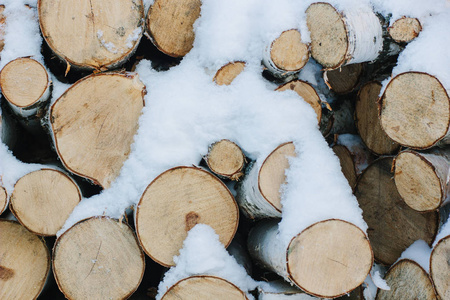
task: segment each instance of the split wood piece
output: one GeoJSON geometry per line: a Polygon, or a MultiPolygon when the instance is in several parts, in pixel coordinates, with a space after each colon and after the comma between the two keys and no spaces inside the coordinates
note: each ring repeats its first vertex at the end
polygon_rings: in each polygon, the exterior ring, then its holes
{"type": "Polygon", "coordinates": [[[450,254],[450,235],[441,239],[436,245],[433,249],[430,259],[430,275],[435,287],[438,294],[442,299],[450,299],[450,266],[449,262],[450,254]]]}
{"type": "Polygon", "coordinates": [[[214,82],[219,85],[230,85],[235,78],[243,71],[246,65],[245,62],[239,61],[235,61],[237,62],[231,62],[221,67],[216,73],[213,79],[214,82]]]}
{"type": "Polygon", "coordinates": [[[426,73],[414,72],[406,72],[398,75],[391,79],[386,88],[380,100],[379,109],[382,128],[390,138],[402,145],[417,149],[426,149],[435,145],[440,141],[447,144],[450,137],[449,127],[450,123],[450,102],[446,89],[441,83],[438,78],[426,73]]]}
{"type": "Polygon", "coordinates": [[[450,190],[448,184],[448,175],[450,171],[450,149],[434,149],[426,153],[422,153],[410,150],[403,151],[395,158],[395,176],[394,174],[395,183],[399,193],[407,205],[413,209],[421,212],[432,211],[437,209],[450,201],[450,190]]]}
{"type": "Polygon", "coordinates": [[[95,69],[100,70],[111,69],[119,66],[127,60],[134,52],[142,36],[143,30],[144,8],[142,0],[123,0],[117,1],[99,0],[95,1],[87,0],[38,0],[39,21],[42,34],[48,45],[58,57],[67,62],[69,71],[70,65],[83,69],[95,69]]]}
{"type": "Polygon", "coordinates": [[[167,55],[174,57],[182,57],[188,53],[193,46],[195,35],[193,25],[200,15],[201,0],[155,0],[148,10],[146,21],[146,26],[147,32],[152,42],[159,50],[167,55]]]}
{"type": "Polygon", "coordinates": [[[136,290],[142,279],[145,267],[144,255],[132,230],[127,224],[106,217],[85,219],[76,224],[58,238],[53,249],[53,272],[59,288],[68,299],[126,299],[136,290]]]}
{"type": "Polygon", "coordinates": [[[407,43],[411,41],[417,37],[422,29],[420,21],[416,18],[407,17],[403,17],[398,19],[388,28],[388,32],[390,36],[395,42],[400,43],[407,43]]]}
{"type": "Polygon", "coordinates": [[[50,113],[50,124],[56,150],[64,166],[70,171],[78,175],[89,179],[105,188],[109,187],[111,183],[118,175],[123,163],[127,159],[134,136],[138,128],[138,122],[144,102],[145,87],[136,73],[103,73],[85,77],[74,84],[52,105],[50,113]]]}
{"type": "Polygon", "coordinates": [[[79,189],[75,182],[65,174],[57,170],[49,169],[42,169],[30,173],[19,179],[15,185],[10,201],[10,209],[20,223],[32,232],[39,235],[48,236],[56,235],[57,231],[61,229],[67,219],[75,207],[81,200],[81,194],[79,189]]]}
{"type": "Polygon", "coordinates": [[[324,80],[328,87],[336,93],[339,94],[346,94],[352,92],[356,87],[360,81],[363,71],[363,63],[356,63],[354,64],[346,65],[338,68],[334,70],[324,70],[323,75],[324,80]]]}
{"type": "Polygon", "coordinates": [[[176,283],[162,296],[161,300],[175,300],[179,299],[188,300],[206,299],[229,300],[248,300],[246,294],[236,286],[227,280],[213,276],[204,275],[202,276],[192,276],[181,280],[176,283]]]}
{"type": "Polygon", "coordinates": [[[378,96],[381,90],[382,84],[376,81],[372,81],[365,84],[358,93],[355,105],[355,121],[358,132],[369,150],[370,150],[377,155],[389,155],[393,154],[399,150],[400,145],[391,139],[385,132],[381,126],[378,114],[378,96]]]}
{"type": "Polygon", "coordinates": [[[429,276],[423,268],[417,263],[408,259],[402,259],[396,263],[389,269],[384,278],[387,284],[390,288],[390,290],[385,290],[377,289],[376,300],[407,299],[437,299],[437,296],[429,276]]]}
{"type": "Polygon", "coordinates": [[[364,232],[356,226],[345,221],[334,219],[314,223],[292,239],[287,247],[279,242],[277,235],[279,225],[275,222],[262,222],[250,231],[248,242],[248,247],[251,255],[259,264],[283,277],[309,294],[319,297],[332,298],[344,295],[361,285],[367,276],[373,264],[373,255],[370,244],[364,232]]]}
{"type": "Polygon", "coordinates": [[[266,49],[263,58],[263,63],[274,76],[278,78],[284,78],[297,73],[305,66],[309,59],[309,46],[301,41],[301,33],[296,29],[292,29],[283,32],[274,40],[271,43],[266,49]]]}
{"type": "Polygon", "coordinates": [[[307,23],[311,36],[311,54],[314,59],[327,69],[335,69],[345,65],[375,60],[379,56],[383,49],[382,26],[378,18],[373,12],[370,6],[363,9],[359,6],[356,8],[349,8],[344,11],[339,11],[329,3],[312,3],[306,11],[307,17],[307,23]]]}
{"type": "Polygon", "coordinates": [[[363,212],[363,217],[369,226],[368,235],[374,252],[375,260],[386,265],[391,265],[400,257],[401,253],[417,240],[422,239],[430,245],[434,239],[438,230],[439,220],[439,214],[436,212],[420,213],[408,207],[402,199],[398,192],[393,179],[393,174],[391,171],[393,160],[391,157],[379,158],[374,162],[363,172],[358,181],[355,191],[355,195],[363,212]]]}
{"type": "Polygon", "coordinates": [[[255,163],[249,167],[250,169],[242,182],[238,188],[237,200],[242,211],[247,217],[253,219],[274,217],[280,219],[282,210],[281,201],[281,195],[280,188],[285,182],[285,170],[289,168],[289,158],[296,156],[294,143],[290,142],[278,146],[265,160],[259,168],[255,163]]]}
{"type": "Polygon", "coordinates": [[[0,52],[3,50],[4,46],[5,26],[6,18],[6,17],[4,13],[5,6],[4,5],[0,5],[0,52]]]}
{"type": "Polygon", "coordinates": [[[50,88],[51,82],[44,66],[35,60],[27,57],[18,58],[6,64],[0,73],[0,87],[3,95],[16,115],[25,118],[38,115],[43,116],[50,97],[50,88]]]}
{"type": "Polygon", "coordinates": [[[217,175],[224,178],[238,181],[244,174],[243,169],[245,162],[245,156],[242,151],[240,147],[234,143],[225,139],[210,145],[208,153],[204,158],[210,170],[217,175]]]}
{"type": "Polygon", "coordinates": [[[0,187],[0,214],[1,214],[7,209],[9,202],[8,196],[6,191],[1,185],[0,187]]]}
{"type": "Polygon", "coordinates": [[[0,295],[0,299],[36,299],[41,292],[43,288],[50,270],[50,253],[43,239],[40,238],[27,230],[17,222],[0,219],[0,295]]]}
{"type": "Polygon", "coordinates": [[[212,227],[219,236],[220,241],[226,246],[230,244],[237,230],[239,215],[238,207],[230,191],[219,179],[210,173],[195,167],[177,167],[161,173],[147,188],[142,196],[135,212],[135,220],[137,235],[145,252],[158,263],[164,266],[174,266],[173,256],[178,255],[189,230],[199,223],[206,224],[212,227]]]}

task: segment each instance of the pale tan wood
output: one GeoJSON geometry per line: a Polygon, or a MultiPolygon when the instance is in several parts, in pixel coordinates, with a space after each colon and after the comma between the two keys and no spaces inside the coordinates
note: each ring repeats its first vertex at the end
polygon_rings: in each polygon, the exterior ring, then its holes
{"type": "Polygon", "coordinates": [[[143,31],[144,8],[142,0],[119,0],[115,1],[101,0],[38,0],[38,7],[40,27],[44,38],[52,50],[61,58],[71,65],[82,68],[97,69],[113,68],[125,61],[133,52],[138,44],[143,31]]]}
{"type": "Polygon", "coordinates": [[[65,174],[59,171],[51,169],[43,169],[29,173],[18,180],[14,187],[10,202],[10,209],[21,224],[36,234],[46,236],[53,236],[60,230],[76,205],[81,201],[81,195],[78,187],[74,181],[65,174]]]}
{"type": "Polygon", "coordinates": [[[131,228],[126,224],[110,218],[103,217],[84,220],[76,224],[58,238],[53,250],[53,273],[60,289],[68,299],[126,299],[137,289],[142,279],[145,267],[144,255],[139,246],[138,241],[131,228]]]}
{"type": "Polygon", "coordinates": [[[208,153],[205,158],[206,163],[212,172],[220,176],[233,180],[239,180],[244,174],[243,169],[245,162],[245,157],[240,147],[234,143],[229,140],[224,139],[211,145],[209,149],[208,153]]]}
{"type": "Polygon", "coordinates": [[[4,5],[0,5],[0,52],[2,51],[4,47],[4,43],[5,27],[6,17],[4,13],[5,6],[4,5]]]}
{"type": "Polygon", "coordinates": [[[42,290],[50,269],[50,253],[43,239],[40,238],[27,230],[17,222],[1,219],[0,221],[0,299],[36,299],[42,290]]]}
{"type": "Polygon", "coordinates": [[[325,82],[331,90],[338,94],[344,94],[352,92],[358,84],[363,71],[363,63],[352,64],[343,66],[334,70],[325,70],[323,74],[324,80],[325,82]]]}
{"type": "Polygon", "coordinates": [[[295,29],[284,31],[281,35],[272,42],[270,50],[270,57],[275,66],[279,69],[285,71],[298,71],[302,69],[306,64],[309,59],[309,48],[307,44],[303,43],[301,39],[301,35],[299,31],[295,29]]]}
{"type": "Polygon", "coordinates": [[[394,41],[398,43],[407,43],[411,41],[418,36],[422,28],[420,21],[416,18],[407,17],[403,17],[395,21],[388,29],[389,34],[394,41]]]}
{"type": "Polygon", "coordinates": [[[358,93],[355,105],[355,121],[358,132],[366,145],[371,151],[378,155],[389,155],[399,151],[400,145],[391,139],[385,132],[381,126],[378,114],[378,96],[381,90],[381,83],[376,81],[372,81],[365,84],[358,93]]]}
{"type": "Polygon", "coordinates": [[[123,163],[128,157],[133,138],[138,128],[138,122],[144,102],[145,87],[135,73],[104,73],[85,77],[73,85],[51,106],[50,120],[53,137],[58,154],[67,169],[74,173],[89,179],[105,188],[109,187],[111,183],[118,175],[123,163]]]}
{"type": "Polygon", "coordinates": [[[290,277],[300,288],[310,294],[320,297],[334,298],[348,293],[362,284],[362,283],[367,276],[373,264],[373,253],[369,242],[364,232],[356,226],[350,223],[340,220],[333,219],[315,223],[293,238],[287,250],[287,266],[290,277]]]}
{"type": "Polygon", "coordinates": [[[434,239],[438,230],[439,216],[437,212],[420,213],[408,207],[402,199],[397,190],[393,178],[393,172],[391,172],[393,161],[392,157],[385,157],[375,161],[363,172],[358,181],[355,191],[355,195],[363,212],[363,217],[369,227],[368,234],[374,253],[375,259],[379,262],[388,265],[393,264],[400,256],[402,252],[417,240],[422,239],[430,245],[434,239]]]}
{"type": "Polygon", "coordinates": [[[164,266],[174,266],[173,256],[178,255],[189,230],[199,223],[206,224],[212,227],[219,236],[220,241],[227,247],[230,243],[237,229],[239,214],[238,208],[233,196],[223,183],[210,173],[196,167],[177,167],[161,173],[147,188],[141,198],[136,210],[136,229],[138,237],[145,252],[154,260],[164,266]]]}
{"type": "Polygon", "coordinates": [[[442,299],[450,299],[450,266],[449,262],[450,254],[450,236],[447,236],[439,241],[433,250],[431,255],[430,262],[430,275],[435,287],[438,294],[442,299]]]}
{"type": "Polygon", "coordinates": [[[353,160],[352,155],[349,150],[345,146],[341,145],[334,145],[332,148],[334,152],[339,159],[343,175],[344,175],[349,183],[349,184],[352,189],[356,186],[357,178],[356,169],[355,164],[353,160]]]}
{"type": "Polygon", "coordinates": [[[230,85],[235,78],[243,71],[246,65],[245,62],[239,61],[235,61],[237,62],[231,62],[221,67],[216,73],[213,79],[216,84],[221,85],[230,85]]]}
{"type": "Polygon", "coordinates": [[[174,57],[182,57],[188,53],[193,46],[195,35],[193,28],[194,23],[200,15],[201,0],[155,0],[148,12],[146,22],[146,29],[150,36],[152,41],[159,50],[168,55],[174,57]]]}
{"type": "Polygon", "coordinates": [[[209,299],[226,300],[246,300],[248,299],[245,293],[232,283],[224,279],[218,277],[205,275],[203,276],[192,276],[179,281],[174,285],[162,296],[161,300],[175,300],[179,299],[188,300],[209,299]]]}
{"type": "Polygon", "coordinates": [[[8,205],[8,197],[5,189],[1,186],[0,187],[0,214],[4,212],[6,209],[8,205]]]}
{"type": "Polygon", "coordinates": [[[27,57],[16,59],[6,64],[0,73],[0,86],[3,95],[10,104],[22,108],[26,108],[33,105],[43,97],[50,84],[49,78],[44,66],[35,60],[27,57]]]}
{"type": "Polygon", "coordinates": [[[437,78],[426,73],[412,72],[406,72],[398,75],[392,79],[387,86],[380,100],[380,112],[381,124],[384,130],[390,138],[402,145],[413,148],[420,149],[430,148],[446,136],[449,130],[450,116],[450,108],[449,97],[445,89],[437,78]]]}
{"type": "Polygon", "coordinates": [[[384,279],[391,290],[384,290],[378,289],[377,291],[376,300],[391,300],[416,299],[433,300],[438,299],[432,283],[428,275],[424,269],[414,261],[406,259],[402,259],[390,268],[386,274],[384,279]]]}

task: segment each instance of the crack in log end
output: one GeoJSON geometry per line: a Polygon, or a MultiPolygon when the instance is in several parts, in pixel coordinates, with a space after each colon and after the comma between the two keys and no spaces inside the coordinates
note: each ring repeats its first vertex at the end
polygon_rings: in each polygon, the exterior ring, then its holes
{"type": "Polygon", "coordinates": [[[186,218],[185,223],[186,221],[186,226],[185,228],[186,232],[193,228],[196,224],[198,224],[200,217],[197,213],[191,211],[191,212],[188,213],[185,218],[186,218]]]}
{"type": "Polygon", "coordinates": [[[327,259],[339,264],[347,268],[348,268],[348,266],[336,260],[332,259],[328,257],[327,258],[327,259]]]}
{"type": "Polygon", "coordinates": [[[7,267],[0,266],[0,280],[5,281],[9,280],[10,279],[14,276],[15,273],[13,269],[5,268],[7,267]]]}
{"type": "Polygon", "coordinates": [[[96,257],[93,261],[92,259],[93,264],[89,272],[85,278],[84,280],[86,280],[92,272],[96,263],[97,263],[100,250],[102,245],[102,241],[100,241],[100,244],[97,252],[96,257]]]}

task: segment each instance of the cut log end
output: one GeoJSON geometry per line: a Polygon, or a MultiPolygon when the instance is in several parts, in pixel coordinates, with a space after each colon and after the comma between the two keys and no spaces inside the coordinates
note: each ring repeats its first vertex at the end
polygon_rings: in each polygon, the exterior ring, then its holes
{"type": "Polygon", "coordinates": [[[206,157],[206,161],[208,166],[212,172],[220,176],[230,179],[234,180],[238,180],[242,177],[243,173],[243,169],[245,162],[245,157],[242,151],[239,146],[232,142],[228,140],[222,140],[212,145],[211,146],[208,153],[206,157]]]}
{"type": "Polygon", "coordinates": [[[282,33],[279,37],[272,42],[270,52],[270,57],[272,61],[278,69],[288,72],[295,72],[300,70],[304,67],[307,62],[309,58],[309,52],[308,45],[303,43],[301,40],[301,35],[299,31],[295,29],[291,29],[282,33]]]}
{"type": "Polygon", "coordinates": [[[413,209],[419,211],[431,211],[439,208],[443,199],[443,192],[439,178],[435,171],[435,169],[420,153],[411,151],[404,151],[397,156],[395,160],[395,176],[394,174],[395,183],[399,193],[407,205],[413,209]]]}
{"type": "Polygon", "coordinates": [[[213,80],[216,84],[221,85],[230,85],[235,78],[244,70],[245,66],[245,62],[238,61],[236,62],[232,62],[227,64],[219,69],[216,73],[213,80]]]}
{"type": "Polygon", "coordinates": [[[224,279],[212,276],[208,276],[192,276],[179,281],[174,285],[163,295],[162,300],[174,300],[179,299],[194,300],[198,299],[239,300],[246,300],[248,299],[244,292],[237,287],[235,285],[224,279]]]}
{"type": "Polygon", "coordinates": [[[394,41],[398,43],[407,43],[411,41],[418,36],[422,28],[420,21],[416,18],[404,17],[395,21],[388,29],[389,34],[394,41]]]}
{"type": "Polygon", "coordinates": [[[405,299],[438,299],[432,283],[428,275],[423,268],[414,261],[405,259],[406,260],[401,260],[390,268],[385,277],[386,282],[390,289],[391,290],[384,290],[378,289],[376,297],[376,300],[405,299]]]}
{"type": "Polygon", "coordinates": [[[5,27],[6,17],[4,13],[5,6],[4,5],[0,5],[0,52],[2,51],[4,47],[4,43],[5,27]]]}
{"type": "Polygon", "coordinates": [[[287,265],[289,276],[300,288],[313,295],[320,297],[334,298],[348,293],[359,286],[367,276],[373,264],[373,254],[368,239],[361,229],[350,223],[340,220],[327,220],[314,224],[306,229],[292,240],[287,251],[287,265]]]}
{"type": "Polygon", "coordinates": [[[336,145],[332,147],[332,148],[334,152],[339,159],[341,167],[342,172],[345,177],[349,183],[350,187],[353,189],[356,185],[357,179],[356,168],[353,160],[352,155],[348,149],[345,146],[341,145],[336,145]]]}
{"type": "Polygon", "coordinates": [[[449,261],[450,255],[450,236],[447,236],[439,241],[433,250],[431,255],[430,262],[430,275],[435,287],[438,294],[442,299],[450,299],[450,265],[449,261]]]}
{"type": "Polygon", "coordinates": [[[4,96],[11,105],[21,108],[26,108],[36,103],[43,97],[49,86],[50,82],[44,66],[35,60],[30,58],[18,58],[8,63],[2,70],[0,74],[0,87],[4,96]]]}
{"type": "Polygon", "coordinates": [[[195,35],[193,28],[194,23],[200,15],[201,1],[197,0],[180,1],[156,0],[149,9],[147,16],[147,29],[152,41],[161,52],[173,57],[182,57],[188,53],[193,46],[195,35]]]}
{"type": "Polygon", "coordinates": [[[189,230],[199,223],[206,224],[212,227],[219,236],[220,241],[227,247],[230,243],[237,229],[239,214],[237,205],[231,193],[221,181],[211,174],[203,170],[193,167],[177,167],[161,174],[148,186],[139,203],[136,213],[136,230],[144,251],[154,260],[164,266],[174,266],[173,256],[178,255],[189,230]]]}
{"type": "Polygon", "coordinates": [[[4,188],[0,186],[0,214],[4,212],[6,209],[8,205],[8,198],[6,190],[4,188]]]}
{"type": "Polygon", "coordinates": [[[29,230],[39,235],[50,236],[55,235],[58,230],[62,227],[72,211],[81,200],[81,196],[78,188],[73,180],[63,173],[59,171],[48,169],[44,169],[27,174],[18,180],[14,188],[11,198],[10,208],[18,220],[29,230]]]}
{"type": "Polygon", "coordinates": [[[390,81],[381,99],[380,115],[382,127],[388,136],[400,144],[413,148],[420,149],[429,148],[445,137],[448,131],[450,122],[450,108],[449,97],[445,89],[437,78],[426,73],[410,72],[406,72],[398,75],[390,81]]]}
{"type": "Polygon", "coordinates": [[[358,84],[360,80],[361,75],[363,71],[363,64],[359,63],[343,66],[334,70],[325,70],[323,76],[325,81],[332,91],[338,94],[346,94],[352,92],[358,84]]]}
{"type": "Polygon", "coordinates": [[[126,299],[136,290],[142,279],[145,267],[144,255],[131,228],[124,223],[108,218],[90,218],[76,224],[58,238],[53,251],[53,273],[60,289],[68,299],[126,299]]]}
{"type": "Polygon", "coordinates": [[[5,220],[0,220],[0,295],[0,299],[36,299],[43,288],[50,269],[50,253],[44,241],[27,230],[17,222],[5,220]]]}

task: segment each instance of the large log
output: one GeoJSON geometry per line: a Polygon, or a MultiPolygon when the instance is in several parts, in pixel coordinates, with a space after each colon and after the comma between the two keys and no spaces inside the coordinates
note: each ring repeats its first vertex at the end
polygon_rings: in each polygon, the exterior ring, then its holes
{"type": "Polygon", "coordinates": [[[244,175],[243,170],[245,163],[245,156],[239,146],[229,140],[224,139],[217,142],[211,145],[209,149],[208,153],[204,158],[210,170],[218,176],[224,178],[234,180],[238,180],[244,175]]]}
{"type": "Polygon", "coordinates": [[[58,238],[53,249],[53,271],[59,288],[68,299],[126,299],[136,290],[142,279],[145,267],[144,255],[132,230],[127,224],[106,217],[85,219],[76,224],[58,238]]]}
{"type": "Polygon", "coordinates": [[[89,179],[107,189],[118,175],[123,163],[128,157],[133,138],[138,128],[138,122],[144,102],[145,87],[135,73],[103,73],[86,77],[73,84],[50,108],[50,126],[56,150],[64,166],[71,172],[89,179]]]}
{"type": "Polygon", "coordinates": [[[434,247],[430,259],[430,275],[435,287],[438,294],[442,299],[450,299],[450,266],[449,262],[450,254],[450,236],[446,236],[438,241],[434,247]]]}

